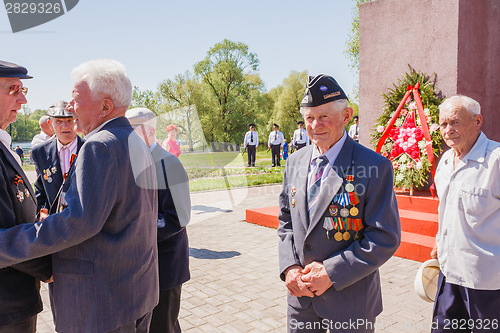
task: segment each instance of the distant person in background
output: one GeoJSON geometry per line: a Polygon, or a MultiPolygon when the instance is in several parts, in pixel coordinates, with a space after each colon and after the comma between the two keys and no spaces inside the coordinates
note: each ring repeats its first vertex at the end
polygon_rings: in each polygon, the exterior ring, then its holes
{"type": "Polygon", "coordinates": [[[49,116],[45,115],[39,119],[39,123],[41,130],[41,132],[33,137],[31,144],[31,148],[37,145],[45,142],[49,140],[53,135],[53,130],[49,122],[49,116]]]}
{"type": "Polygon", "coordinates": [[[22,148],[21,149],[19,145],[18,144],[15,151],[16,153],[20,158],[21,162],[21,165],[23,165],[24,157],[24,152],[22,148]]]}
{"type": "Polygon", "coordinates": [[[273,125],[273,131],[269,134],[268,143],[268,149],[267,151],[271,150],[272,154],[272,167],[279,166],[280,166],[280,156],[281,148],[283,147],[284,143],[284,138],[283,133],[279,131],[279,127],[275,122],[273,125]]]}
{"type": "Polygon", "coordinates": [[[359,142],[359,116],[353,116],[354,124],[351,125],[349,129],[348,134],[355,142],[359,142]]]}
{"type": "Polygon", "coordinates": [[[165,139],[162,145],[162,148],[166,150],[178,158],[181,153],[180,147],[178,141],[176,141],[177,130],[177,126],[173,124],[170,124],[166,129],[168,137],[169,138],[165,139]]]}
{"type": "Polygon", "coordinates": [[[248,167],[254,167],[255,165],[256,153],[256,149],[258,146],[258,134],[255,130],[255,124],[251,123],[249,125],[249,129],[250,129],[245,135],[244,142],[244,146],[246,153],[247,151],[248,159],[248,167]]]}
{"type": "Polygon", "coordinates": [[[298,128],[298,129],[294,131],[292,145],[298,150],[304,147],[310,143],[309,138],[307,132],[304,128],[304,121],[301,120],[297,122],[298,128]]]}
{"type": "Polygon", "coordinates": [[[83,144],[84,140],[78,136],[75,130],[74,118],[72,113],[66,110],[67,102],[61,101],[48,108],[47,113],[50,118],[50,123],[55,131],[55,137],[42,144],[38,145],[32,149],[31,156],[33,162],[37,173],[37,178],[35,182],[35,192],[37,200],[37,213],[39,214],[41,209],[44,208],[51,212],[56,212],[52,207],[56,202],[56,197],[63,182],[67,177],[72,161],[83,144]]]}
{"type": "Polygon", "coordinates": [[[187,232],[185,227],[189,223],[191,211],[191,203],[189,191],[189,183],[187,175],[180,161],[162,148],[156,142],[155,130],[156,126],[156,115],[146,108],[136,108],[127,111],[126,116],[137,133],[144,141],[151,152],[155,164],[158,186],[158,205],[157,236],[158,252],[160,299],[158,305],[154,308],[150,328],[150,333],[177,333],[181,331],[178,319],[180,307],[182,284],[190,280],[189,263],[189,250],[187,232]]]}
{"type": "Polygon", "coordinates": [[[282,151],[282,154],[283,160],[287,160],[288,157],[288,153],[289,145],[286,139],[284,139],[284,143],[282,151]]]}
{"type": "MultiPolygon", "coordinates": [[[[26,96],[27,88],[23,86],[21,79],[31,79],[24,67],[8,62],[0,61],[0,187],[0,229],[7,230],[24,223],[34,223],[36,218],[36,200],[30,182],[21,167],[20,157],[10,149],[11,143],[11,137],[5,130],[10,124],[16,121],[18,111],[22,105],[27,103],[26,96]]],[[[45,257],[10,266],[0,269],[0,333],[34,333],[36,314],[42,311],[43,307],[37,285],[37,277],[47,281],[52,275],[50,257],[45,257]]]]}

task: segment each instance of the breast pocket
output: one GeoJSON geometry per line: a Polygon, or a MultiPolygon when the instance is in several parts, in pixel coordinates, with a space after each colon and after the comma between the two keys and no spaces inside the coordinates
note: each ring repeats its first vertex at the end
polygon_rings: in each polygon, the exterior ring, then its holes
{"type": "Polygon", "coordinates": [[[483,220],[494,212],[498,208],[499,200],[494,198],[491,194],[489,189],[473,186],[469,184],[461,184],[459,195],[460,208],[464,213],[468,222],[472,227],[476,227],[483,220]]]}

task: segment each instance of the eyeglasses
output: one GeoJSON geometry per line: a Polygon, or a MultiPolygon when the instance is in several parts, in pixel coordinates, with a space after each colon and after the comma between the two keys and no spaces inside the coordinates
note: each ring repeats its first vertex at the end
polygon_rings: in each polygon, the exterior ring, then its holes
{"type": "Polygon", "coordinates": [[[27,95],[28,91],[28,88],[23,86],[24,87],[22,87],[18,85],[12,85],[14,86],[10,86],[9,90],[9,94],[12,95],[14,95],[20,92],[24,94],[25,95],[27,95]]]}

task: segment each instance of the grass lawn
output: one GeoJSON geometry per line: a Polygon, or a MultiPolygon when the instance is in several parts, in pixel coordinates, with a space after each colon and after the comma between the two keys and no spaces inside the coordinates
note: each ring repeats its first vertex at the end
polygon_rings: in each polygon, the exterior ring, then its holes
{"type": "Polygon", "coordinates": [[[190,191],[202,191],[250,186],[265,184],[281,183],[283,175],[283,167],[271,168],[271,153],[264,150],[259,150],[256,155],[256,166],[251,168],[247,168],[247,154],[242,154],[238,152],[190,153],[192,154],[181,154],[179,158],[186,170],[190,181],[190,191]]]}

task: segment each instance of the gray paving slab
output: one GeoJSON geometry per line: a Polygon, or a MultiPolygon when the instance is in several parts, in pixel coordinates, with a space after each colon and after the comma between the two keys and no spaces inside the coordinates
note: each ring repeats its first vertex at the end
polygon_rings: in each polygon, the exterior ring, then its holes
{"type": "MultiPolygon", "coordinates": [[[[190,265],[192,277],[183,287],[180,322],[183,332],[286,332],[286,288],[278,276],[278,262],[276,230],[244,222],[246,209],[278,205],[279,185],[272,185],[226,191],[199,192],[192,194],[192,220],[188,228],[190,247],[190,265]]],[[[419,266],[419,262],[393,257],[381,269],[384,311],[377,319],[376,332],[392,333],[409,332],[416,333],[429,331],[432,313],[432,304],[420,300],[413,290],[413,280],[419,266]]],[[[45,333],[54,332],[48,297],[47,286],[42,283],[42,295],[45,307],[38,320],[38,332],[45,333]]]]}

